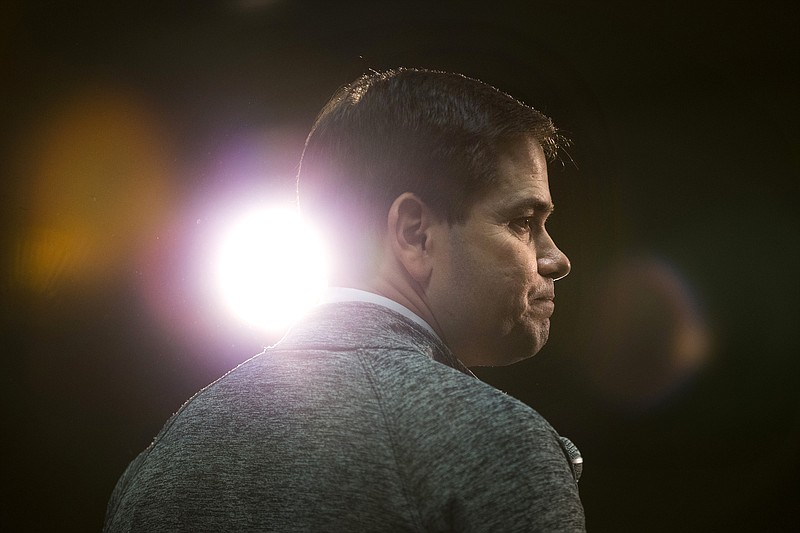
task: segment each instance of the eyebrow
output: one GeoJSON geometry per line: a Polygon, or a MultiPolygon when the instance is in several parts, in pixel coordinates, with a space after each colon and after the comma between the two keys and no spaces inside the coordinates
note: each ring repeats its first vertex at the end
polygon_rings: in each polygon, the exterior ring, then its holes
{"type": "Polygon", "coordinates": [[[528,197],[519,200],[508,205],[507,211],[512,212],[517,212],[526,209],[530,209],[534,211],[549,215],[552,214],[555,209],[555,205],[549,202],[547,202],[538,198],[528,197]]]}

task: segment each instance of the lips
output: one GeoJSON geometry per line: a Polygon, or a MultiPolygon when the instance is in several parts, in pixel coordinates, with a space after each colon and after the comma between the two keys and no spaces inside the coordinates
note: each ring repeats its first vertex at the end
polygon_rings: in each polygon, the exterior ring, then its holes
{"type": "Polygon", "coordinates": [[[555,305],[553,300],[554,296],[545,296],[534,299],[532,306],[542,311],[542,313],[549,317],[554,311],[555,305]]]}
{"type": "Polygon", "coordinates": [[[551,303],[554,299],[554,292],[548,291],[549,292],[544,292],[537,295],[533,298],[533,300],[538,301],[551,301],[551,303]]]}
{"type": "Polygon", "coordinates": [[[533,296],[533,300],[553,301],[555,296],[554,283],[550,280],[546,280],[545,283],[539,284],[536,286],[530,288],[534,289],[528,295],[533,296]]]}

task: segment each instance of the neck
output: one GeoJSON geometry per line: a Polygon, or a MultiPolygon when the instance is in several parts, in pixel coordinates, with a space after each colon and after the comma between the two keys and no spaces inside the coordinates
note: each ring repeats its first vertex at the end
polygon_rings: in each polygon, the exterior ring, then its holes
{"type": "Polygon", "coordinates": [[[402,305],[412,311],[430,325],[439,337],[447,344],[447,340],[443,335],[442,329],[439,325],[428,304],[423,291],[421,287],[415,287],[416,283],[412,280],[408,280],[405,276],[384,276],[379,273],[369,280],[351,285],[354,288],[372,292],[390,299],[402,305]]]}

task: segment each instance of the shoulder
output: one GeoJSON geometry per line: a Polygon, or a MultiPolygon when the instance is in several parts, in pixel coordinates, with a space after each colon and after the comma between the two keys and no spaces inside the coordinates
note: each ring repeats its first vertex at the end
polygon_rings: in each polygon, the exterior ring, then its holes
{"type": "Polygon", "coordinates": [[[572,471],[557,433],[544,417],[527,405],[477,379],[435,362],[423,363],[418,362],[411,371],[407,367],[404,381],[395,376],[402,366],[397,362],[381,365],[376,373],[382,379],[385,408],[392,422],[398,460],[427,528],[449,527],[458,530],[532,530],[549,523],[547,531],[582,531],[583,513],[572,471]]]}
{"type": "Polygon", "coordinates": [[[372,354],[366,359],[369,372],[375,376],[379,394],[388,400],[398,415],[408,414],[418,421],[420,415],[426,414],[437,422],[448,421],[447,426],[464,423],[473,426],[485,426],[489,429],[514,431],[521,426],[538,429],[556,435],[549,423],[533,409],[520,401],[472,376],[426,357],[411,353],[405,354],[396,353],[372,354]],[[509,424],[514,429],[508,430],[509,424]]]}
{"type": "Polygon", "coordinates": [[[488,453],[500,458],[503,454],[519,455],[527,459],[540,459],[553,462],[558,469],[564,468],[571,476],[558,434],[546,419],[531,407],[474,377],[429,359],[398,356],[393,353],[391,357],[373,358],[371,371],[375,376],[377,393],[396,431],[409,446],[427,450],[426,455],[439,455],[441,460],[482,460],[488,453]]]}

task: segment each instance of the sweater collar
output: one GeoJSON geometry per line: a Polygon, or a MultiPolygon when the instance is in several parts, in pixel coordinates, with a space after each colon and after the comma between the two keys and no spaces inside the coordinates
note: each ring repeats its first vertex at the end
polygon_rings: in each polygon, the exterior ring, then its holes
{"type": "Polygon", "coordinates": [[[314,308],[288,331],[286,335],[279,343],[281,348],[338,350],[379,349],[411,350],[423,353],[435,360],[473,377],[475,376],[450,350],[440,338],[429,328],[403,313],[383,304],[360,300],[356,301],[351,300],[323,303],[314,308]]]}
{"type": "Polygon", "coordinates": [[[382,295],[364,290],[346,287],[330,287],[324,293],[320,301],[320,304],[342,302],[366,302],[385,307],[398,313],[413,321],[424,328],[430,333],[440,338],[431,325],[427,323],[424,319],[403,305],[382,295]]]}

